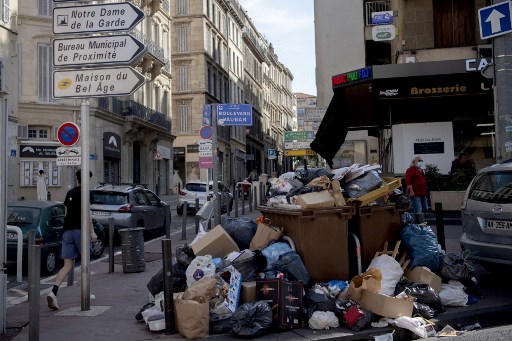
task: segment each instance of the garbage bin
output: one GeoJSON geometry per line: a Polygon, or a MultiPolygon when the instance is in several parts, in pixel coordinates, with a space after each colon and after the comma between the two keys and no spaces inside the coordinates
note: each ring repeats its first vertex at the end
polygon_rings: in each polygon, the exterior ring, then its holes
{"type": "Polygon", "coordinates": [[[394,204],[390,205],[374,206],[360,206],[356,207],[356,213],[349,221],[349,229],[351,233],[355,233],[358,237],[360,242],[361,251],[362,271],[365,271],[377,252],[383,250],[384,243],[388,240],[388,250],[392,250],[395,246],[396,242],[400,240],[401,220],[401,216],[406,210],[396,208],[394,204]]]}
{"type": "Polygon", "coordinates": [[[122,259],[123,273],[145,272],[146,266],[144,256],[144,227],[137,227],[135,228],[130,228],[120,229],[119,231],[121,242],[122,259]]]}
{"type": "Polygon", "coordinates": [[[313,283],[322,283],[334,279],[349,280],[348,222],[349,218],[353,216],[355,212],[352,206],[335,207],[327,209],[317,209],[289,210],[260,206],[258,209],[264,217],[270,219],[272,226],[283,227],[284,234],[292,239],[295,244],[296,250],[301,257],[308,271],[313,283]]]}

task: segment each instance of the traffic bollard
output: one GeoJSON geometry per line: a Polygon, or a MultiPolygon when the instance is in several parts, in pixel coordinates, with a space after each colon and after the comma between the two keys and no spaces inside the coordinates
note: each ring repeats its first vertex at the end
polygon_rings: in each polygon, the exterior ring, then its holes
{"type": "Polygon", "coordinates": [[[172,220],[172,216],[170,206],[168,203],[166,203],[164,213],[165,211],[166,221],[165,226],[166,238],[169,239],[170,239],[171,229],[172,220]],[[167,218],[169,219],[167,222],[167,218]]]}
{"type": "MultiPolygon", "coordinates": [[[[40,294],[40,280],[41,258],[41,245],[36,245],[32,244],[29,248],[31,249],[30,253],[29,266],[30,279],[29,286],[29,296],[35,298],[39,298],[40,294]]],[[[40,299],[34,299],[29,301],[29,341],[39,341],[40,303],[40,299]]]]}
{"type": "Polygon", "coordinates": [[[183,205],[183,212],[182,229],[182,233],[181,240],[185,240],[187,239],[186,235],[186,231],[188,212],[188,204],[186,200],[183,205]]]}
{"type": "MultiPolygon", "coordinates": [[[[207,225],[207,229],[210,230],[211,228],[211,219],[209,219],[207,225]]],[[[210,201],[211,200],[210,196],[208,196],[207,199],[207,201],[210,201]]]]}
{"type": "Polygon", "coordinates": [[[114,220],[111,216],[108,221],[109,225],[109,273],[113,273],[114,271],[114,237],[115,233],[114,226],[114,220]]]}
{"type": "MultiPolygon", "coordinates": [[[[199,217],[196,215],[195,218],[195,229],[197,235],[199,232],[199,217]]],[[[198,210],[199,212],[199,198],[195,198],[195,206],[196,214],[197,214],[198,210]]]]}
{"type": "Polygon", "coordinates": [[[243,190],[241,190],[241,203],[242,215],[245,215],[245,194],[243,190]]]}
{"type": "Polygon", "coordinates": [[[234,211],[236,219],[238,216],[238,201],[239,195],[238,191],[233,192],[235,193],[234,202],[235,206],[234,211]]]}
{"type": "Polygon", "coordinates": [[[444,221],[443,216],[442,202],[437,202],[435,203],[436,225],[436,229],[437,233],[438,241],[442,248],[442,250],[446,250],[444,221]]]}
{"type": "Polygon", "coordinates": [[[252,200],[253,193],[252,188],[252,184],[251,187],[249,189],[248,196],[249,210],[252,214],[253,209],[252,200]]]}
{"type": "MultiPolygon", "coordinates": [[[[28,259],[30,260],[32,256],[31,254],[32,250],[32,249],[30,246],[35,244],[35,233],[36,233],[35,229],[31,229],[28,233],[28,259]]],[[[27,277],[28,283],[31,283],[31,271],[28,271],[28,279],[27,277]]],[[[29,290],[28,295],[28,299],[30,302],[31,295],[29,290]]]]}
{"type": "Polygon", "coordinates": [[[173,288],[172,263],[172,243],[170,239],[163,239],[162,242],[163,267],[164,279],[164,305],[165,309],[164,313],[165,321],[165,332],[167,335],[176,334],[175,322],[175,318],[172,286],[173,288]]]}

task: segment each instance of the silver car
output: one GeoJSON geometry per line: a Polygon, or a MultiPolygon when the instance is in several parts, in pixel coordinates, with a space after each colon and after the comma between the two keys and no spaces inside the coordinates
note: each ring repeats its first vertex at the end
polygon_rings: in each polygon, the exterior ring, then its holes
{"type": "Polygon", "coordinates": [[[463,231],[460,241],[462,250],[469,250],[469,258],[481,263],[492,271],[498,263],[512,265],[512,163],[501,163],[480,170],[470,184],[466,192],[461,210],[463,231]]]}
{"type": "MultiPolygon", "coordinates": [[[[194,180],[185,184],[184,188],[180,190],[178,199],[177,200],[177,215],[183,215],[183,204],[187,202],[189,212],[195,212],[195,199],[199,198],[199,207],[202,207],[207,200],[206,185],[206,181],[194,180]]],[[[221,205],[221,212],[224,213],[232,209],[233,197],[228,187],[219,181],[218,184],[218,189],[221,205]]],[[[209,194],[212,194],[213,188],[213,182],[209,181],[209,194]]]]}
{"type": "Polygon", "coordinates": [[[115,231],[123,228],[144,227],[146,231],[165,230],[166,218],[166,208],[167,204],[160,199],[156,194],[142,185],[117,185],[105,184],[95,187],[91,192],[92,202],[91,207],[91,217],[104,226],[107,231],[109,227],[109,219],[113,217],[113,222],[115,231]]]}

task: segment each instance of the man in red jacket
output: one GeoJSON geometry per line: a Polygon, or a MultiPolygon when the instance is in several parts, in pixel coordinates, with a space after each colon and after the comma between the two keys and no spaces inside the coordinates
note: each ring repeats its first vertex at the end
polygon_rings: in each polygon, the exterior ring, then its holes
{"type": "Polygon", "coordinates": [[[406,194],[411,197],[414,211],[414,213],[424,213],[428,211],[427,196],[427,184],[425,174],[422,168],[423,164],[423,159],[419,156],[415,156],[406,172],[406,194]]]}

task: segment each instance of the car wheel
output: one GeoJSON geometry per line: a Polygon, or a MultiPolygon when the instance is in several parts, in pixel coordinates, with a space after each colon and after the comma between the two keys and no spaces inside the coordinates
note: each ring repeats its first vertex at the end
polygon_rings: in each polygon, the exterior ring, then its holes
{"type": "Polygon", "coordinates": [[[181,206],[177,206],[176,211],[177,209],[177,214],[180,215],[184,214],[183,213],[183,205],[181,206]]]}
{"type": "Polygon", "coordinates": [[[48,252],[43,255],[42,254],[41,263],[41,274],[44,275],[50,275],[54,273],[56,269],[58,257],[57,250],[53,249],[49,249],[48,252]]]}
{"type": "Polygon", "coordinates": [[[105,243],[103,239],[99,238],[97,238],[97,239],[91,246],[91,258],[96,259],[102,256],[103,253],[105,248],[105,243]]]}

